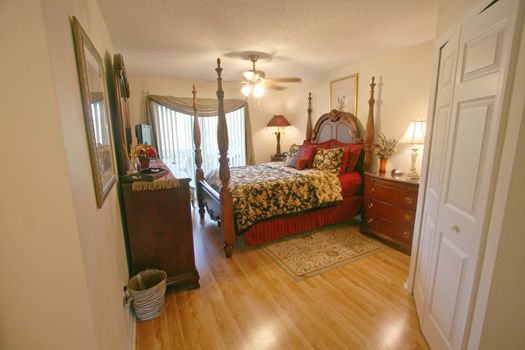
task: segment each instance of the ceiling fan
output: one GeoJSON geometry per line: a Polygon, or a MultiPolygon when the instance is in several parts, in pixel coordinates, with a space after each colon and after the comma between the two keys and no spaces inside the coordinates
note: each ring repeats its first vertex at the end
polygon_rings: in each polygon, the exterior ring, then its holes
{"type": "Polygon", "coordinates": [[[241,83],[243,86],[241,90],[244,96],[249,96],[252,92],[254,97],[259,98],[264,94],[266,87],[271,89],[278,90],[283,90],[286,88],[280,85],[276,85],[275,83],[289,83],[302,82],[301,78],[294,77],[280,78],[266,78],[264,71],[256,69],[256,63],[259,58],[259,54],[250,54],[249,58],[253,65],[251,70],[248,70],[243,73],[243,80],[241,83]]]}

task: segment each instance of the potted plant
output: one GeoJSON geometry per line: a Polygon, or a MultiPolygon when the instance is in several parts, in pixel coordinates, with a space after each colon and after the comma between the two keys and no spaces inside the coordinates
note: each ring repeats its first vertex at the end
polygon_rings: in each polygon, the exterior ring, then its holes
{"type": "Polygon", "coordinates": [[[150,159],[156,159],[157,157],[157,152],[154,147],[148,144],[138,144],[135,148],[135,155],[139,160],[141,168],[141,169],[145,169],[149,168],[149,165],[150,159]]]}
{"type": "Polygon", "coordinates": [[[393,138],[388,138],[382,133],[378,134],[379,142],[375,144],[371,145],[371,147],[374,153],[379,156],[380,161],[379,172],[381,174],[386,174],[386,167],[387,161],[392,155],[396,151],[395,147],[399,141],[393,138]]]}

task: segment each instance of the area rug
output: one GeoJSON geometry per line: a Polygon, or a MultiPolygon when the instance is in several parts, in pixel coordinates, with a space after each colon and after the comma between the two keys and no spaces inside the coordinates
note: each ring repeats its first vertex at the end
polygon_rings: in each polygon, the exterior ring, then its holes
{"type": "Polygon", "coordinates": [[[332,225],[285,238],[268,244],[263,247],[264,251],[274,259],[294,280],[299,281],[341,266],[358,259],[379,252],[383,250],[382,246],[359,233],[355,222],[332,225]]]}

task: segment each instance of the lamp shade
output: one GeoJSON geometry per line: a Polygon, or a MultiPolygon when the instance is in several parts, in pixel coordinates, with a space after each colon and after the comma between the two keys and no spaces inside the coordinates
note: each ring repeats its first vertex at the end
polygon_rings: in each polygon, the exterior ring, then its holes
{"type": "Polygon", "coordinates": [[[406,131],[403,136],[399,141],[399,143],[418,144],[422,144],[424,143],[426,128],[426,121],[422,121],[416,120],[418,121],[411,121],[406,131]]]}
{"type": "Polygon", "coordinates": [[[267,125],[267,127],[284,127],[291,126],[291,125],[286,118],[282,115],[274,115],[267,125]]]}

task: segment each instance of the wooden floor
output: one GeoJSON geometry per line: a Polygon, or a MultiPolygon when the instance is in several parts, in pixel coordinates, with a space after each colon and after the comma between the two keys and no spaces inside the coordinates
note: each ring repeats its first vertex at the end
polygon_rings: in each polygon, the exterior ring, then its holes
{"type": "Polygon", "coordinates": [[[408,275],[409,257],[388,247],[384,251],[297,283],[258,247],[243,246],[242,241],[236,243],[233,259],[226,259],[223,254],[220,232],[216,224],[208,220],[201,222],[194,211],[194,231],[197,269],[200,275],[201,288],[190,291],[182,289],[168,288],[165,308],[160,317],[149,321],[137,321],[137,350],[166,349],[428,349],[419,327],[413,299],[402,286],[408,275]]]}

